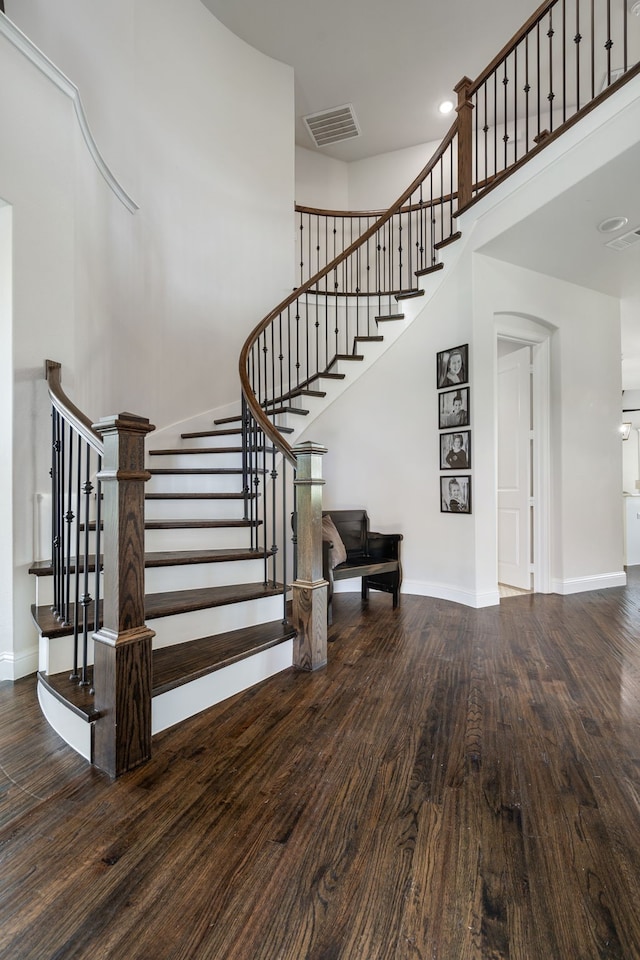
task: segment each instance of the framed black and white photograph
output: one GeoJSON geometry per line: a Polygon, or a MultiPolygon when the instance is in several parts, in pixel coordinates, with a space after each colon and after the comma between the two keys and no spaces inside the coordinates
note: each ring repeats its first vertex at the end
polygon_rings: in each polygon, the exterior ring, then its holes
{"type": "Polygon", "coordinates": [[[440,470],[460,470],[471,469],[471,430],[462,430],[451,433],[444,433],[440,435],[440,470]]]}
{"type": "Polygon", "coordinates": [[[457,389],[442,391],[439,395],[439,429],[470,426],[470,402],[469,387],[462,387],[457,389]]]}
{"type": "Polygon", "coordinates": [[[441,506],[441,512],[454,513],[471,514],[471,476],[456,476],[454,477],[446,476],[440,478],[441,506]]]}
{"type": "Polygon", "coordinates": [[[468,382],[468,344],[450,348],[437,353],[437,388],[454,387],[468,382]]]}

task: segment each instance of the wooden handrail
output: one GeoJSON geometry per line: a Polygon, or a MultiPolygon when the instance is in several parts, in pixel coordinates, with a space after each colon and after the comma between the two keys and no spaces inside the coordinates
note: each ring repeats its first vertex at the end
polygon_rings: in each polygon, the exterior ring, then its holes
{"type": "Polygon", "coordinates": [[[247,370],[247,362],[250,351],[260,335],[266,330],[271,322],[298,299],[312,288],[372,237],[399,211],[412,194],[435,168],[455,138],[458,125],[456,119],[436,151],[419,174],[385,213],[348,247],[280,303],[252,330],[241,351],[239,363],[239,372],[242,391],[250,411],[259,427],[280,451],[287,460],[295,466],[296,458],[292,448],[269,419],[256,398],[251,387],[247,370]]]}
{"type": "MultiPolygon", "coordinates": [[[[356,211],[339,211],[328,209],[311,207],[303,205],[295,204],[295,212],[318,216],[342,218],[363,219],[371,217],[381,217],[388,212],[387,209],[356,211]]],[[[449,202],[457,197],[456,190],[451,193],[443,195],[432,200],[427,199],[421,204],[410,204],[402,207],[394,212],[403,214],[413,212],[426,208],[449,202]]]]}
{"type": "Polygon", "coordinates": [[[45,376],[48,386],[49,394],[52,404],[64,417],[77,433],[102,457],[104,451],[104,445],[102,439],[93,428],[92,422],[69,398],[62,389],[61,382],[61,363],[49,360],[45,360],[45,376]]]}
{"type": "Polygon", "coordinates": [[[499,52],[471,85],[468,90],[468,95],[472,96],[512,51],[525,37],[535,25],[539,21],[543,18],[550,8],[556,4],[559,0],[545,0],[534,12],[525,23],[503,47],[499,52]]]}

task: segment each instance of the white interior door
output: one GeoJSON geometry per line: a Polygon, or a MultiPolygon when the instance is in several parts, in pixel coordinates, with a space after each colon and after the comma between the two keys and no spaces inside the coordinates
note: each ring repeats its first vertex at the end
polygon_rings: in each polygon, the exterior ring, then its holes
{"type": "Polygon", "coordinates": [[[532,434],[531,413],[531,361],[530,346],[524,346],[498,358],[498,576],[499,582],[524,589],[531,589],[531,438],[532,434]]]}

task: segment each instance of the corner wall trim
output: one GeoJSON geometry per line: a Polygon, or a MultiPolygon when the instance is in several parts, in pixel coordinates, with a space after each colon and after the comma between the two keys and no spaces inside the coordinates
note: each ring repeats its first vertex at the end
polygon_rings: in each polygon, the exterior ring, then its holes
{"type": "Polygon", "coordinates": [[[53,63],[23,32],[5,15],[0,12],[0,33],[66,95],[73,101],[76,116],[86,145],[99,171],[112,191],[130,213],[134,213],[140,208],[118,182],[104,160],[91,133],[78,88],[53,63]]]}

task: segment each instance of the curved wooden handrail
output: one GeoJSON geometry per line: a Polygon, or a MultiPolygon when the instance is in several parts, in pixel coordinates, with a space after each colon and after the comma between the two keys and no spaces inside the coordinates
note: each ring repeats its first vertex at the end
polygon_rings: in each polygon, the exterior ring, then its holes
{"type": "MultiPolygon", "coordinates": [[[[295,212],[319,216],[349,219],[364,219],[372,217],[382,217],[387,211],[387,209],[356,211],[340,211],[321,208],[317,208],[296,204],[295,207],[295,212]]],[[[429,199],[425,199],[422,204],[410,204],[395,210],[396,213],[408,213],[451,201],[456,195],[455,191],[451,194],[444,194],[440,197],[429,199]]],[[[425,177],[429,174],[427,170],[425,177]]]]}
{"type": "Polygon", "coordinates": [[[413,193],[434,169],[452,143],[456,135],[458,126],[456,118],[440,145],[423,169],[395,202],[362,235],[324,267],[294,291],[280,303],[252,330],[241,351],[239,363],[239,371],[242,393],[253,416],[260,429],[274,444],[291,464],[296,465],[296,457],[291,447],[270,420],[256,399],[250,384],[247,367],[249,353],[260,335],[267,329],[270,323],[292,304],[317,284],[341,263],[346,260],[373,236],[398,212],[413,193]]]}
{"type": "Polygon", "coordinates": [[[61,387],[61,363],[49,360],[45,360],[45,377],[47,381],[49,394],[52,404],[73,428],[101,457],[104,453],[104,445],[102,439],[93,429],[91,420],[70,400],[61,387]]]}

